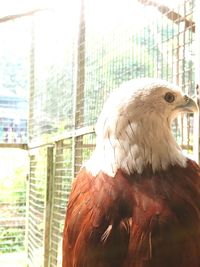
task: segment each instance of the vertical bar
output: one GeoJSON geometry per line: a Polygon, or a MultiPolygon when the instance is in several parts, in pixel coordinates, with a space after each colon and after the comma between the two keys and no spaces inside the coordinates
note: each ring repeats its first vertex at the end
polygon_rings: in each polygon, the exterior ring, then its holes
{"type": "Polygon", "coordinates": [[[26,262],[26,267],[30,266],[29,265],[28,248],[28,242],[29,226],[29,207],[30,209],[29,205],[30,191],[30,182],[31,166],[31,157],[29,153],[29,174],[27,174],[26,181],[26,216],[25,233],[25,246],[26,262]]]}
{"type": "Polygon", "coordinates": [[[29,121],[28,126],[29,132],[28,137],[29,141],[28,139],[28,142],[32,141],[30,139],[33,135],[33,129],[34,115],[34,101],[35,77],[35,25],[34,21],[35,17],[33,15],[32,19],[31,28],[31,39],[30,58],[30,82],[29,86],[30,90],[29,97],[29,121]]]}
{"type": "Polygon", "coordinates": [[[180,32],[178,32],[177,39],[176,55],[176,68],[175,72],[176,80],[176,84],[180,85],[179,82],[180,82],[179,79],[179,73],[180,67],[179,65],[180,61],[179,63],[180,58],[179,51],[180,45],[179,40],[180,42],[180,32]]]}
{"type": "Polygon", "coordinates": [[[80,137],[76,137],[75,142],[76,142],[75,145],[75,161],[74,172],[74,176],[76,176],[79,171],[82,164],[83,158],[83,136],[78,136],[80,137]]]}
{"type": "MultiPolygon", "coordinates": [[[[33,127],[31,123],[33,123],[33,113],[34,87],[34,82],[35,76],[34,71],[35,47],[34,42],[35,44],[35,35],[34,14],[31,19],[32,19],[31,24],[31,38],[30,57],[30,74],[29,72],[30,77],[29,82],[30,82],[29,87],[29,107],[28,128],[28,144],[30,141],[30,136],[32,136],[33,130],[32,126],[33,127]]],[[[27,176],[26,198],[26,215],[25,244],[25,248],[27,263],[26,262],[27,267],[29,266],[29,238],[28,240],[29,232],[29,214],[30,188],[31,165],[31,160],[30,149],[29,152],[29,173],[27,176]]]]}
{"type": "Polygon", "coordinates": [[[53,146],[49,146],[48,148],[47,146],[47,169],[46,186],[46,190],[45,209],[45,214],[44,241],[44,267],[49,267],[50,265],[50,261],[51,237],[51,222],[52,210],[53,190],[54,174],[53,176],[54,168],[54,148],[53,146]]]}
{"type": "MultiPolygon", "coordinates": [[[[84,0],[81,0],[80,9],[80,19],[78,36],[77,45],[76,59],[75,66],[77,63],[77,67],[75,75],[75,83],[76,85],[74,99],[74,124],[75,130],[78,128],[82,127],[84,122],[84,93],[85,71],[85,19],[84,0]]],[[[79,166],[82,162],[82,141],[81,140],[77,140],[77,139],[74,135],[73,140],[73,173],[75,177],[75,175],[77,171],[77,165],[79,166]],[[77,158],[76,153],[78,148],[79,154],[77,158]]]]}
{"type": "MultiPolygon", "coordinates": [[[[195,11],[194,9],[195,14],[194,19],[195,17],[195,48],[196,52],[195,63],[195,80],[196,88],[197,86],[199,91],[200,89],[200,15],[199,17],[200,11],[200,1],[196,0],[195,3],[195,11]]],[[[200,153],[199,149],[200,143],[200,126],[199,128],[200,122],[200,117],[199,112],[194,114],[194,134],[193,132],[194,140],[194,148],[193,146],[194,152],[194,158],[199,164],[200,157],[200,153]]],[[[198,97],[196,93],[196,98],[198,100],[198,104],[200,108],[200,95],[198,95],[198,97]]]]}
{"type": "Polygon", "coordinates": [[[76,57],[77,62],[75,62],[77,65],[76,75],[76,79],[75,82],[76,86],[75,91],[76,89],[74,104],[75,111],[74,109],[75,116],[74,120],[75,129],[79,128],[83,126],[84,118],[84,92],[85,72],[85,15],[84,4],[84,0],[81,0],[80,15],[80,19],[78,36],[77,45],[77,53],[76,57]]]}

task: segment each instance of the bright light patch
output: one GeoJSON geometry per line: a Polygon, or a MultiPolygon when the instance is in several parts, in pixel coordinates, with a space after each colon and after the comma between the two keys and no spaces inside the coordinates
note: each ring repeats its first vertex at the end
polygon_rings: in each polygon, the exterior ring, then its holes
{"type": "MultiPolygon", "coordinates": [[[[0,17],[18,13],[29,11],[34,9],[43,8],[61,9],[64,12],[63,8],[71,6],[77,8],[80,4],[80,0],[68,0],[70,1],[62,0],[14,0],[8,0],[3,2],[0,7],[0,17]]],[[[99,14],[103,14],[106,16],[101,17],[102,24],[104,24],[105,19],[112,17],[112,14],[117,12],[119,16],[117,17],[123,19],[125,15],[120,11],[124,10],[125,5],[131,14],[132,13],[134,19],[134,15],[138,19],[137,9],[140,9],[141,4],[136,0],[123,0],[125,1],[105,0],[100,1],[98,0],[86,0],[85,3],[89,3],[90,7],[99,10],[99,14]]],[[[159,5],[164,5],[170,8],[173,8],[182,3],[183,3],[183,0],[154,0],[150,2],[158,3],[159,5]]]]}

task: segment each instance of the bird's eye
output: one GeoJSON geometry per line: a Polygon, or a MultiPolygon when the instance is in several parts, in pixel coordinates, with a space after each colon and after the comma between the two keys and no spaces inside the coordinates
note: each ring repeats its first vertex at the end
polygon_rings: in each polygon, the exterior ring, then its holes
{"type": "Polygon", "coordinates": [[[165,101],[168,101],[166,102],[170,103],[174,102],[175,98],[175,95],[173,93],[169,92],[167,92],[164,97],[165,101]]]}

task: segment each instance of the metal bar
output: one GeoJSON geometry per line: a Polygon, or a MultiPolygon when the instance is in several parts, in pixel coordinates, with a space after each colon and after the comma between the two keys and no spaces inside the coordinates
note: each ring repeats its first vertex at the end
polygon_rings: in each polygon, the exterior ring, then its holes
{"type": "Polygon", "coordinates": [[[158,2],[159,1],[143,0],[137,0],[142,4],[152,6],[158,9],[159,12],[165,16],[170,20],[177,24],[179,24],[180,21],[183,21],[185,23],[185,27],[186,29],[188,28],[193,32],[195,32],[195,25],[194,21],[190,20],[189,20],[185,17],[182,16],[178,13],[173,10],[169,7],[158,2]]]}
{"type": "Polygon", "coordinates": [[[28,150],[28,145],[26,144],[21,144],[9,143],[11,144],[7,143],[0,143],[0,148],[17,148],[21,149],[28,150]]]}
{"type": "Polygon", "coordinates": [[[29,118],[28,122],[29,139],[29,143],[33,133],[33,125],[32,125],[34,121],[34,108],[35,90],[35,19],[36,18],[32,17],[31,24],[31,38],[30,57],[30,69],[29,76],[30,74],[29,81],[29,118]]]}
{"type": "Polygon", "coordinates": [[[27,174],[26,179],[27,182],[26,187],[26,216],[25,233],[25,246],[26,262],[26,267],[28,267],[28,251],[29,245],[28,247],[29,243],[28,241],[29,229],[29,212],[30,196],[30,178],[29,180],[30,174],[30,155],[29,157],[29,174],[27,174]]]}
{"type": "Polygon", "coordinates": [[[33,142],[34,143],[30,143],[28,146],[28,148],[29,150],[43,147],[52,146],[54,145],[54,142],[47,143],[37,142],[33,142]]]}
{"type": "Polygon", "coordinates": [[[52,210],[53,190],[53,185],[54,159],[54,147],[52,146],[48,147],[47,148],[47,168],[46,187],[46,192],[45,211],[45,225],[44,230],[45,228],[44,237],[44,267],[49,267],[50,252],[51,242],[50,244],[51,238],[50,240],[51,234],[50,235],[51,228],[51,224],[52,210]]]}
{"type": "Polygon", "coordinates": [[[73,173],[75,176],[76,170],[76,166],[81,163],[82,159],[82,140],[81,138],[77,138],[77,132],[76,128],[83,127],[84,119],[84,93],[85,71],[85,19],[84,0],[81,0],[80,13],[79,31],[78,35],[78,39],[77,62],[76,79],[76,83],[74,105],[74,122],[75,128],[73,138],[73,173]],[[77,151],[79,156],[77,158],[77,151]]]}
{"type": "Polygon", "coordinates": [[[12,15],[4,16],[5,17],[0,17],[0,23],[3,23],[8,21],[13,20],[24,17],[28,16],[32,16],[36,13],[43,11],[49,10],[48,8],[45,8],[41,9],[36,9],[22,13],[12,15]]]}
{"type": "Polygon", "coordinates": [[[33,149],[41,147],[43,147],[51,145],[55,145],[56,142],[68,139],[82,136],[87,134],[94,133],[95,133],[95,125],[91,125],[93,126],[88,126],[82,127],[78,129],[76,129],[65,134],[62,135],[64,136],[55,137],[51,140],[53,141],[49,143],[36,142],[33,142],[28,145],[29,149],[33,149]]]}

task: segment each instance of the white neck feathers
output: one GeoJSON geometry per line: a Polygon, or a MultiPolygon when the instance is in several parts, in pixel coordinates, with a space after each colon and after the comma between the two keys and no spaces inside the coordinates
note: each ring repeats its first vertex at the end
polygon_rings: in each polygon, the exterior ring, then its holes
{"type": "Polygon", "coordinates": [[[182,153],[180,148],[177,144],[171,132],[169,124],[160,116],[157,116],[153,113],[147,115],[142,118],[138,118],[130,122],[128,118],[119,116],[116,124],[115,118],[112,118],[115,125],[114,129],[106,127],[106,121],[103,123],[106,130],[101,136],[97,136],[97,146],[90,160],[85,165],[88,170],[95,176],[101,171],[102,171],[108,175],[114,177],[118,169],[122,169],[125,173],[130,174],[135,172],[140,173],[148,166],[152,167],[153,172],[161,170],[166,170],[169,165],[179,165],[185,168],[186,164],[186,159],[182,153]]]}

